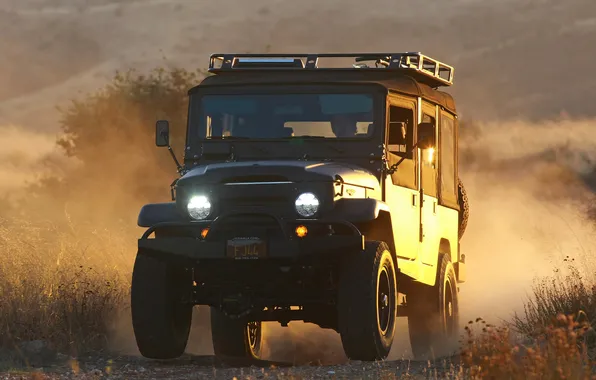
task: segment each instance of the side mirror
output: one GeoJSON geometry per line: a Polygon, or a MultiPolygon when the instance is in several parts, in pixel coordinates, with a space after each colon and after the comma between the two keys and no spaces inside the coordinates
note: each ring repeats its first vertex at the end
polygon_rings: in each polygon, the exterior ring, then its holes
{"type": "Polygon", "coordinates": [[[428,122],[418,124],[418,146],[422,149],[427,149],[435,147],[436,143],[435,128],[434,124],[429,122],[428,122]]]}
{"type": "Polygon", "coordinates": [[[160,120],[156,122],[156,146],[161,147],[165,147],[169,146],[169,122],[166,120],[160,120]]]}

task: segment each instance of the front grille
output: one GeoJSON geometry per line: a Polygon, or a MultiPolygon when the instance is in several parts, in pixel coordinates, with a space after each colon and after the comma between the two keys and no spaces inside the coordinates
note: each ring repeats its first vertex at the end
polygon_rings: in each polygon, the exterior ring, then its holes
{"type": "Polygon", "coordinates": [[[231,212],[237,212],[248,211],[257,208],[263,209],[278,213],[287,211],[289,202],[287,198],[281,197],[233,197],[227,198],[221,197],[220,200],[221,209],[222,213],[231,212]]]}
{"type": "Polygon", "coordinates": [[[283,234],[280,226],[274,218],[267,216],[251,214],[244,215],[239,215],[229,216],[222,220],[218,226],[216,233],[217,233],[217,239],[231,239],[237,237],[257,237],[262,239],[266,239],[278,237],[282,237],[283,234]]]}

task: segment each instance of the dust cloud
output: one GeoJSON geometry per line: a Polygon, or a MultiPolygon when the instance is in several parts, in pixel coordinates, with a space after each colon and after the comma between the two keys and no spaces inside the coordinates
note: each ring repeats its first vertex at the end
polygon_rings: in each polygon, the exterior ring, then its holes
{"type": "Polygon", "coordinates": [[[41,133],[12,125],[10,126],[0,126],[0,136],[2,136],[3,147],[0,151],[0,196],[7,196],[26,185],[32,183],[45,175],[52,175],[59,176],[75,164],[66,158],[56,145],[56,135],[49,133],[41,133]]]}
{"type": "MultiPolygon", "coordinates": [[[[426,52],[457,67],[453,92],[464,117],[480,120],[462,131],[460,173],[470,197],[471,217],[461,248],[467,257],[468,281],[460,286],[462,322],[477,317],[498,320],[519,311],[535,277],[551,273],[568,254],[590,266],[589,257],[594,253],[593,222],[589,216],[594,200],[596,145],[593,95],[596,83],[582,74],[590,69],[595,56],[591,44],[596,34],[596,3],[590,0],[569,0],[562,9],[559,1],[505,1],[500,4],[462,0],[448,3],[433,1],[423,7],[413,7],[407,1],[377,0],[374,6],[361,1],[293,2],[254,0],[249,6],[246,2],[138,1],[128,2],[101,0],[72,3],[64,0],[0,0],[0,30],[3,36],[0,76],[0,134],[3,144],[0,150],[0,195],[10,196],[45,174],[60,175],[78,166],[56,149],[57,120],[53,107],[104,85],[116,69],[144,69],[165,63],[193,68],[205,65],[208,53],[224,51],[374,51],[413,50],[426,52]],[[564,109],[580,119],[555,118],[564,109]],[[551,54],[554,47],[562,49],[561,54],[551,54]],[[575,67],[561,74],[560,67],[575,67]]],[[[287,329],[268,323],[265,331],[272,337],[266,352],[271,359],[295,362],[341,362],[345,360],[337,333],[294,321],[287,329]]],[[[122,186],[104,177],[78,184],[79,194],[88,195],[80,215],[97,211],[108,225],[110,216],[133,223],[141,201],[119,192],[122,186]]],[[[212,354],[207,314],[201,307],[195,317],[188,351],[194,354],[212,354]]],[[[127,313],[116,322],[113,348],[137,354],[127,313]]],[[[409,357],[407,322],[400,320],[391,359],[409,357]]],[[[131,159],[135,168],[144,166],[145,149],[131,159]]],[[[132,228],[120,232],[134,244],[139,232],[132,228]]],[[[132,157],[123,145],[120,160],[132,157]]]]}
{"type": "Polygon", "coordinates": [[[468,191],[471,205],[470,225],[462,241],[462,251],[466,254],[468,265],[468,280],[461,288],[463,322],[479,316],[497,323],[501,319],[507,319],[515,312],[522,312],[522,306],[536,277],[553,275],[555,270],[563,268],[565,256],[573,257],[587,271],[596,269],[591,258],[595,251],[594,220],[590,218],[595,203],[593,183],[596,171],[596,136],[593,132],[596,123],[594,119],[573,120],[562,119],[534,123],[515,121],[501,123],[489,122],[462,132],[460,161],[462,178],[468,191]]]}

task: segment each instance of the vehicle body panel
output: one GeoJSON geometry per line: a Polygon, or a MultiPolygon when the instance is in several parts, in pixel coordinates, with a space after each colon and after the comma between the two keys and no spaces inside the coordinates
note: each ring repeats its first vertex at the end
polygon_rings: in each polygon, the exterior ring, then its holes
{"type": "MultiPolygon", "coordinates": [[[[387,156],[389,109],[391,105],[410,108],[413,113],[412,139],[416,138],[417,125],[424,120],[424,115],[431,116],[436,126],[436,138],[440,145],[442,122],[448,116],[453,124],[455,140],[451,146],[457,156],[457,119],[454,99],[449,94],[432,88],[407,75],[378,72],[274,72],[260,71],[249,73],[224,73],[207,77],[197,86],[190,90],[189,116],[184,161],[187,171],[175,184],[176,200],[170,203],[146,205],[140,212],[138,225],[151,228],[139,241],[139,247],[166,256],[171,255],[193,260],[226,260],[225,240],[213,241],[201,237],[202,230],[209,226],[211,236],[214,222],[225,226],[227,219],[242,218],[245,227],[237,227],[237,235],[247,234],[268,223],[279,226],[281,233],[268,238],[269,260],[336,255],[351,249],[362,249],[363,231],[381,220],[385,214],[391,229],[383,236],[395,250],[393,254],[403,280],[434,286],[440,253],[450,253],[452,261],[457,264],[460,260],[458,236],[458,201],[442,195],[447,182],[441,180],[442,158],[437,154],[431,163],[425,160],[426,150],[415,149],[411,160],[403,161],[395,175],[386,175],[385,170],[397,160],[387,156]],[[316,93],[321,91],[344,93],[370,91],[380,100],[375,107],[375,127],[370,135],[361,139],[305,140],[296,139],[230,140],[211,140],[202,138],[197,119],[201,112],[197,105],[202,96],[211,94],[282,93],[316,93]],[[204,221],[192,221],[185,208],[190,197],[198,194],[208,195],[213,201],[213,216],[204,221]],[[295,212],[294,201],[298,195],[307,191],[314,192],[321,201],[321,209],[314,218],[302,218],[295,212]],[[299,223],[310,227],[316,224],[346,227],[341,236],[308,236],[302,240],[295,236],[294,229],[299,223]],[[160,229],[185,232],[153,239],[148,236],[160,229]]],[[[457,178],[457,157],[454,156],[450,173],[457,178]]]]}

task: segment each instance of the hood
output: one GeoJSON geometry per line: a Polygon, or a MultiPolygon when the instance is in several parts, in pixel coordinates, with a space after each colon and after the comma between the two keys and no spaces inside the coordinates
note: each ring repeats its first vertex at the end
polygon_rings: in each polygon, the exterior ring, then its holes
{"type": "Polygon", "coordinates": [[[313,182],[341,180],[345,183],[377,190],[380,186],[376,177],[370,172],[356,165],[341,162],[305,161],[297,160],[293,161],[287,160],[263,160],[261,161],[224,162],[197,166],[185,174],[178,182],[179,186],[189,183],[212,184],[247,182],[313,182]]]}

